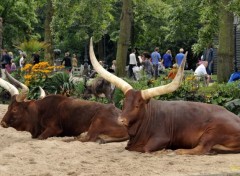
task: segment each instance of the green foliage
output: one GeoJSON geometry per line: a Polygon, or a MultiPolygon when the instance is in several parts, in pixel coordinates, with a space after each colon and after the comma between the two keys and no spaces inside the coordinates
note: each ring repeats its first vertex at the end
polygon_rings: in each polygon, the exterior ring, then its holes
{"type": "Polygon", "coordinates": [[[46,79],[45,83],[44,81],[43,89],[50,94],[60,94],[68,96],[73,94],[73,92],[75,88],[73,83],[69,81],[69,74],[65,72],[58,72],[54,74],[46,79]]]}
{"type": "Polygon", "coordinates": [[[3,19],[3,44],[5,48],[12,48],[13,45],[17,45],[23,41],[30,38],[34,38],[38,36],[38,34],[34,33],[34,28],[33,26],[37,24],[37,17],[35,12],[37,7],[36,4],[35,0],[3,0],[1,1],[0,2],[0,15],[3,19]]]}
{"type": "Polygon", "coordinates": [[[216,37],[218,31],[218,27],[219,23],[218,24],[219,16],[219,5],[220,1],[218,0],[209,1],[207,0],[202,0],[199,6],[200,18],[200,22],[199,24],[201,27],[198,33],[198,39],[197,43],[194,44],[192,48],[195,53],[201,53],[205,47],[206,48],[209,44],[213,44],[213,38],[216,37]]]}
{"type": "Polygon", "coordinates": [[[124,95],[122,91],[119,89],[117,87],[114,93],[113,100],[115,104],[115,106],[121,109],[122,109],[124,97],[124,95]]]}
{"type": "Polygon", "coordinates": [[[61,48],[59,49],[65,50],[66,46],[69,48],[77,50],[81,46],[83,47],[86,41],[90,36],[94,35],[96,41],[100,39],[105,32],[109,29],[107,29],[110,25],[110,23],[114,21],[114,18],[110,12],[112,8],[114,0],[108,0],[90,1],[86,0],[78,1],[67,0],[63,1],[53,0],[53,7],[55,11],[55,14],[53,18],[52,25],[52,29],[54,36],[55,43],[57,43],[56,47],[61,48]]]}
{"type": "Polygon", "coordinates": [[[224,106],[230,111],[238,115],[239,117],[240,115],[240,99],[234,99],[234,100],[227,102],[224,106]]]}
{"type": "Polygon", "coordinates": [[[31,39],[31,40],[23,42],[17,46],[15,47],[17,48],[25,52],[26,52],[27,56],[27,58],[26,62],[28,62],[29,63],[31,58],[31,54],[32,54],[39,51],[39,50],[46,49],[48,46],[48,44],[44,42],[40,42],[34,39],[31,39]]]}
{"type": "Polygon", "coordinates": [[[80,81],[74,84],[75,89],[74,90],[73,95],[80,98],[82,95],[85,88],[84,87],[84,82],[82,81],[80,81]]]}
{"type": "Polygon", "coordinates": [[[206,96],[205,100],[207,103],[216,104],[223,106],[226,103],[237,98],[239,98],[240,92],[240,90],[238,86],[239,85],[239,81],[236,81],[236,82],[224,84],[218,84],[216,83],[212,86],[207,87],[203,88],[201,88],[198,92],[198,93],[206,96]]]}

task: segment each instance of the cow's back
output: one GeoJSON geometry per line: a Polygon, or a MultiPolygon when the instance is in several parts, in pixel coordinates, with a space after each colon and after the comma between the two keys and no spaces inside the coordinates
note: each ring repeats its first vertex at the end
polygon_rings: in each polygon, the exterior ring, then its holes
{"type": "Polygon", "coordinates": [[[240,130],[240,119],[234,114],[228,111],[224,108],[220,106],[201,103],[197,102],[177,101],[161,101],[151,100],[151,104],[148,104],[148,109],[151,108],[151,111],[146,111],[152,114],[148,114],[148,118],[154,118],[152,124],[158,124],[154,131],[160,131],[161,129],[160,133],[165,133],[169,137],[170,141],[171,148],[177,148],[182,147],[187,148],[191,148],[197,144],[203,133],[217,126],[222,126],[222,129],[226,127],[225,123],[230,125],[234,130],[240,130]]]}

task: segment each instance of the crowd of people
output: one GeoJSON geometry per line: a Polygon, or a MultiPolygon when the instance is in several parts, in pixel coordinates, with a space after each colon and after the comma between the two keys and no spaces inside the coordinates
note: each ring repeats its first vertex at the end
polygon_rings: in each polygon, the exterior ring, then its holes
{"type": "MultiPolygon", "coordinates": [[[[24,67],[27,61],[27,56],[26,52],[20,51],[19,52],[19,56],[14,57],[13,54],[13,52],[8,52],[7,49],[2,49],[1,52],[0,58],[1,76],[4,80],[6,78],[5,71],[7,71],[10,73],[18,69],[20,69],[24,67]]],[[[66,52],[64,57],[61,63],[64,66],[66,70],[70,71],[72,68],[73,67],[78,67],[78,63],[77,56],[76,54],[73,54],[71,58],[69,52],[66,52]]],[[[39,63],[40,61],[40,51],[39,51],[32,53],[32,54],[28,61],[29,63],[34,65],[39,63]]]]}
{"type": "Polygon", "coordinates": [[[163,58],[159,52],[159,48],[157,46],[152,53],[146,52],[144,52],[139,56],[137,61],[136,51],[134,48],[129,56],[129,63],[128,68],[129,78],[131,78],[135,80],[139,80],[139,71],[143,70],[149,80],[150,79],[154,78],[156,80],[160,76],[160,72],[164,71],[166,69],[170,69],[168,77],[169,79],[173,79],[176,75],[178,66],[180,65],[184,57],[184,49],[180,48],[179,52],[176,56],[175,59],[172,55],[171,50],[167,50],[165,54],[163,54],[163,58]]]}
{"type": "MultiPolygon", "coordinates": [[[[2,49],[1,52],[0,60],[1,64],[1,76],[4,80],[6,78],[5,71],[8,71],[10,73],[18,69],[19,68],[23,68],[26,63],[27,54],[25,52],[21,51],[19,51],[19,59],[18,61],[17,57],[14,57],[13,52],[9,51],[8,53],[7,49],[2,49]]],[[[36,52],[32,54],[32,63],[33,65],[39,63],[40,61],[40,57],[39,52],[36,52]]]]}
{"type": "MultiPolygon", "coordinates": [[[[157,79],[160,75],[159,73],[163,72],[165,69],[169,69],[167,79],[174,79],[178,71],[178,67],[181,63],[184,57],[184,49],[180,48],[178,53],[173,57],[171,50],[167,50],[162,57],[159,52],[159,48],[157,46],[152,53],[146,52],[141,53],[137,58],[136,50],[134,48],[129,55],[128,74],[129,78],[136,80],[139,80],[141,76],[139,71],[143,70],[144,74],[146,75],[147,79],[157,79]]],[[[207,85],[212,81],[211,76],[213,73],[213,49],[210,44],[203,53],[202,57],[197,64],[197,66],[194,72],[195,76],[200,79],[204,79],[207,85]]],[[[19,61],[16,65],[12,52],[7,52],[7,49],[2,49],[1,56],[1,74],[2,78],[5,78],[5,70],[12,72],[18,68],[22,68],[26,63],[26,58],[27,56],[25,52],[19,51],[19,61]]],[[[78,61],[77,56],[74,52],[71,57],[70,52],[66,52],[60,64],[63,65],[67,71],[71,71],[73,67],[78,67],[78,61]]],[[[40,56],[39,52],[32,53],[32,64],[36,64],[40,62],[40,56]]],[[[108,70],[114,73],[116,70],[117,65],[116,64],[116,60],[113,60],[111,66],[108,70]]]]}

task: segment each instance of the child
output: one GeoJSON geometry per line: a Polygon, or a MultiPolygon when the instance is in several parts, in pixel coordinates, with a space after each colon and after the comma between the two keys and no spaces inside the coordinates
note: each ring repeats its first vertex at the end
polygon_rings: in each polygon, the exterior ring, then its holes
{"type": "Polygon", "coordinates": [[[168,79],[174,79],[177,73],[178,69],[176,62],[173,66],[173,67],[170,71],[168,75],[168,79]]]}

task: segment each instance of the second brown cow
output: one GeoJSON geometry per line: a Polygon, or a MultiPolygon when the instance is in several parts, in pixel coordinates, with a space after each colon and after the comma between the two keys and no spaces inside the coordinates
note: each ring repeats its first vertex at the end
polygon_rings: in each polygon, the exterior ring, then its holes
{"type": "Polygon", "coordinates": [[[6,75],[17,85],[22,88],[20,95],[17,88],[8,82],[0,78],[0,86],[1,86],[9,91],[12,97],[11,103],[9,105],[8,109],[1,122],[1,127],[12,127],[20,131],[26,131],[31,132],[32,138],[45,139],[54,136],[77,136],[85,132],[87,134],[78,139],[83,142],[90,141],[96,141],[101,143],[127,140],[128,136],[126,128],[118,123],[117,119],[121,111],[112,104],[103,104],[95,102],[75,99],[59,95],[49,95],[40,100],[25,100],[26,96],[28,92],[28,88],[23,84],[15,80],[8,74],[6,75]]]}

